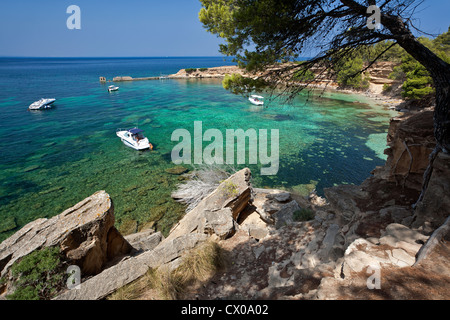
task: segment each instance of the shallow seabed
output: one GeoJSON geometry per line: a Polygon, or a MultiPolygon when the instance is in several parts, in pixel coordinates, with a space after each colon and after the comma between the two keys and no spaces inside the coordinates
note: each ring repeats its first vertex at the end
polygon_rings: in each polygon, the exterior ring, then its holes
{"type": "Polygon", "coordinates": [[[116,75],[149,76],[176,72],[181,64],[188,67],[223,65],[223,60],[198,59],[183,61],[131,61],[88,60],[6,61],[0,59],[0,83],[3,89],[0,95],[0,151],[0,242],[32,220],[43,217],[52,217],[99,190],[107,190],[114,202],[117,225],[126,233],[136,231],[149,224],[155,223],[157,229],[167,233],[171,226],[182,217],[185,208],[171,199],[170,194],[183,179],[180,175],[169,174],[166,169],[172,168],[171,150],[178,143],[171,141],[172,131],[181,128],[189,130],[194,138],[194,121],[203,121],[203,131],[213,128],[219,129],[225,137],[225,129],[278,129],[280,134],[280,166],[277,176],[260,176],[260,165],[248,165],[252,170],[254,185],[258,187],[282,188],[304,194],[316,188],[321,195],[324,188],[339,184],[360,184],[376,166],[383,164],[387,129],[392,112],[374,104],[362,96],[334,93],[328,93],[307,98],[303,94],[289,103],[280,98],[268,102],[264,108],[253,106],[245,98],[233,95],[223,89],[220,80],[162,80],[119,83],[120,91],[107,93],[107,84],[100,84],[97,76],[104,75],[110,78],[116,75]],[[139,152],[125,146],[115,135],[116,128],[129,128],[136,126],[142,129],[155,147],[154,151],[139,152]],[[27,106],[42,97],[57,97],[54,109],[45,111],[29,112],[27,106]],[[125,74],[113,73],[114,65],[125,74]]]}

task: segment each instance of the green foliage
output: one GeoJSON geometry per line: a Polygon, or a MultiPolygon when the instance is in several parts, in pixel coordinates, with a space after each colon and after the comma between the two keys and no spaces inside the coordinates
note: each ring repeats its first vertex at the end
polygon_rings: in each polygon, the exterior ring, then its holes
{"type": "Polygon", "coordinates": [[[197,68],[188,68],[184,70],[186,71],[184,72],[188,73],[192,73],[197,71],[197,68]]]}
{"type": "Polygon", "coordinates": [[[238,195],[239,193],[239,189],[237,185],[231,181],[225,181],[222,186],[222,190],[227,197],[233,197],[238,195]]]}
{"type": "MultiPolygon", "coordinates": [[[[392,79],[404,81],[403,85],[402,94],[404,98],[415,100],[419,100],[424,98],[435,92],[432,79],[425,67],[417,61],[410,55],[405,52],[403,52],[401,56],[401,65],[395,68],[389,77],[392,79]]],[[[423,37],[419,38],[420,42],[438,55],[442,59],[447,62],[450,62],[450,28],[449,32],[442,34],[433,40],[423,37]]]]}
{"type": "Polygon", "coordinates": [[[363,68],[364,63],[362,57],[350,57],[342,59],[335,63],[333,67],[335,70],[338,84],[342,87],[348,87],[356,89],[364,89],[368,88],[369,84],[368,77],[360,73],[363,68]]]}
{"type": "Polygon", "coordinates": [[[229,91],[233,93],[242,95],[244,94],[248,94],[252,92],[260,92],[266,87],[266,83],[264,80],[247,78],[239,74],[234,74],[230,75],[226,75],[222,83],[224,88],[229,91]]]}
{"type": "Polygon", "coordinates": [[[313,219],[314,219],[315,215],[314,211],[313,211],[310,209],[303,208],[299,210],[298,210],[293,213],[293,217],[294,221],[300,222],[305,221],[309,221],[313,219]]]}
{"type": "Polygon", "coordinates": [[[16,289],[13,294],[6,296],[10,300],[27,300],[50,299],[64,286],[65,273],[62,267],[62,262],[60,256],[60,251],[58,247],[53,248],[47,248],[33,252],[14,264],[11,268],[11,272],[16,289]]]}
{"type": "Polygon", "coordinates": [[[209,69],[207,68],[199,68],[198,71],[203,72],[207,71],[209,69]]]}
{"type": "MultiPolygon", "coordinates": [[[[319,67],[328,66],[330,61],[340,86],[358,89],[369,88],[369,78],[360,72],[374,60],[402,63],[394,71],[390,78],[405,82],[403,94],[406,98],[417,99],[433,92],[432,88],[433,84],[430,77],[405,50],[393,41],[381,41],[376,32],[354,27],[357,20],[363,17],[354,11],[350,4],[344,3],[336,4],[325,0],[309,1],[245,0],[200,0],[203,5],[198,17],[208,31],[222,38],[225,42],[219,48],[223,54],[234,57],[240,67],[245,67],[247,71],[263,71],[269,66],[296,60],[306,47],[314,46],[319,52],[314,61],[319,67]]],[[[266,77],[266,81],[255,84],[250,80],[237,75],[227,76],[223,83],[224,88],[241,95],[248,93],[260,85],[267,85],[275,88],[280,76],[271,74],[266,77]]],[[[450,53],[450,27],[448,32],[433,39],[419,38],[420,42],[436,53],[446,62],[450,53]]],[[[293,73],[292,80],[304,82],[312,79],[312,74],[307,69],[293,73]]],[[[396,4],[387,2],[383,7],[384,14],[398,14],[396,4]]],[[[405,42],[413,42],[412,38],[405,42]]]]}
{"type": "Polygon", "coordinates": [[[433,41],[433,44],[436,51],[444,53],[446,56],[450,56],[450,26],[447,32],[440,35],[433,41]]]}
{"type": "Polygon", "coordinates": [[[315,74],[309,69],[303,69],[296,71],[293,76],[293,78],[294,80],[307,83],[313,81],[315,78],[315,74]]]}
{"type": "Polygon", "coordinates": [[[386,84],[384,84],[383,87],[383,92],[387,93],[391,92],[393,88],[392,85],[386,84]]]}

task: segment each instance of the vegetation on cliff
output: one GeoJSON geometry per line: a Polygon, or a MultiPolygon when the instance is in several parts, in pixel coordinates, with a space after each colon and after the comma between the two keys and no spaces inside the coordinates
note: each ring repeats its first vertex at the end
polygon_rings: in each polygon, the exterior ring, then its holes
{"type": "Polygon", "coordinates": [[[21,259],[13,265],[11,269],[13,282],[13,286],[16,287],[15,291],[11,294],[7,296],[7,300],[48,300],[55,296],[64,287],[66,277],[64,267],[64,262],[62,261],[60,251],[58,247],[49,247],[44,249],[35,251],[21,259]]]}

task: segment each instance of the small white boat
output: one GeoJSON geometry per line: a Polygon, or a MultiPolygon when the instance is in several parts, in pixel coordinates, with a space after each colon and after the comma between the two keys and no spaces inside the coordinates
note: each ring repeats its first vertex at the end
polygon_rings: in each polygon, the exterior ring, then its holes
{"type": "Polygon", "coordinates": [[[51,105],[57,100],[53,98],[47,99],[42,98],[39,100],[34,102],[29,106],[29,110],[40,110],[47,109],[51,108],[51,105]]]}
{"type": "Polygon", "coordinates": [[[264,97],[256,95],[252,95],[249,97],[249,101],[253,104],[259,106],[264,105],[264,97]]]}
{"type": "Polygon", "coordinates": [[[143,134],[143,130],[136,128],[132,128],[134,129],[117,129],[116,134],[126,146],[130,147],[136,150],[143,150],[148,149],[153,150],[153,146],[149,141],[143,134]]]}
{"type": "Polygon", "coordinates": [[[111,84],[108,88],[109,93],[110,92],[117,91],[119,90],[119,87],[112,85],[111,84]]]}

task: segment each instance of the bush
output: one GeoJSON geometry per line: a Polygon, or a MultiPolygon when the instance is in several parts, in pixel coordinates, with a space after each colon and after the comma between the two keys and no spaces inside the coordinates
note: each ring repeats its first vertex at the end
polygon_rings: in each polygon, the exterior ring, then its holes
{"type": "Polygon", "coordinates": [[[359,57],[353,58],[349,57],[346,61],[342,61],[334,67],[337,74],[337,81],[340,86],[344,87],[348,87],[358,89],[367,89],[369,86],[369,79],[365,74],[364,76],[360,73],[363,68],[363,59],[359,57]]]}
{"type": "Polygon", "coordinates": [[[294,77],[293,75],[294,80],[302,82],[310,82],[314,80],[315,79],[315,75],[311,70],[307,69],[305,70],[300,70],[296,72],[295,71],[294,77]]]}
{"type": "Polygon", "coordinates": [[[207,68],[199,68],[198,71],[203,72],[207,71],[209,69],[207,68]]]}
{"type": "Polygon", "coordinates": [[[11,269],[13,280],[13,286],[17,288],[13,293],[7,296],[7,300],[48,300],[55,296],[59,290],[65,286],[65,282],[66,276],[60,256],[60,251],[58,247],[53,248],[46,248],[42,250],[35,251],[21,259],[19,262],[14,263],[11,269]]]}
{"type": "Polygon", "coordinates": [[[393,88],[392,85],[386,84],[384,84],[383,87],[383,92],[387,93],[391,92],[393,88]]]}
{"type": "Polygon", "coordinates": [[[239,194],[239,190],[237,185],[230,181],[228,181],[223,184],[222,189],[224,193],[227,197],[234,197],[238,195],[239,194]]]}
{"type": "Polygon", "coordinates": [[[185,72],[188,73],[192,73],[197,71],[197,69],[195,68],[189,68],[185,69],[185,72]]]}
{"type": "Polygon", "coordinates": [[[299,210],[298,210],[293,213],[293,217],[294,221],[300,222],[305,221],[309,221],[314,219],[315,215],[314,211],[310,209],[301,208],[303,209],[299,210]]]}

